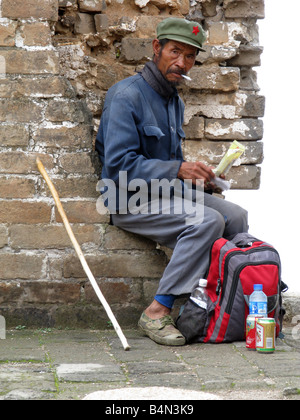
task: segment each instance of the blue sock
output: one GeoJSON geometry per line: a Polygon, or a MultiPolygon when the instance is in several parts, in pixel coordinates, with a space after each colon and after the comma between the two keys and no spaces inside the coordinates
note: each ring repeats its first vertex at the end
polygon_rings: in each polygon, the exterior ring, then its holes
{"type": "Polygon", "coordinates": [[[156,295],[154,298],[155,300],[164,306],[170,309],[172,309],[174,302],[176,298],[176,296],[172,295],[156,295]]]}

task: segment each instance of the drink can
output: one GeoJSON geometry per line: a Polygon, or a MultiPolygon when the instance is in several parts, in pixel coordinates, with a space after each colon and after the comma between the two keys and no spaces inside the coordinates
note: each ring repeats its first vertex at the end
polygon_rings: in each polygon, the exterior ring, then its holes
{"type": "Polygon", "coordinates": [[[256,348],[256,325],[257,319],[261,318],[264,316],[257,314],[250,314],[247,316],[246,323],[246,348],[250,350],[255,350],[256,348]]]}
{"type": "Polygon", "coordinates": [[[275,335],[276,331],[274,318],[259,318],[256,323],[256,351],[264,353],[271,353],[275,351],[275,335]]]}

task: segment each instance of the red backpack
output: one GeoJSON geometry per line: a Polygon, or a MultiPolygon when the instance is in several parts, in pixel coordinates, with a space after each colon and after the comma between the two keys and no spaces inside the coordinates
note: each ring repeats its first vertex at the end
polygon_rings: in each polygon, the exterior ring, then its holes
{"type": "Polygon", "coordinates": [[[219,343],[245,340],[246,324],[246,319],[249,312],[249,298],[253,291],[253,284],[262,284],[264,293],[268,296],[268,316],[274,318],[276,322],[276,336],[281,332],[284,310],[282,306],[281,292],[287,290],[287,286],[281,281],[281,264],[279,255],[273,246],[257,239],[246,233],[239,233],[231,241],[221,238],[216,240],[211,249],[209,269],[207,276],[207,287],[208,303],[206,311],[199,307],[189,298],[177,320],[177,326],[188,342],[202,342],[219,343]]]}

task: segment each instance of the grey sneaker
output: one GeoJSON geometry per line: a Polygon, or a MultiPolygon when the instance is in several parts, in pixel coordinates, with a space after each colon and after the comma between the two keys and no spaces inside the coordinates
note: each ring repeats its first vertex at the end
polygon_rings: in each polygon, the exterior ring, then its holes
{"type": "Polygon", "coordinates": [[[168,315],[156,320],[153,320],[150,318],[143,312],[138,324],[142,331],[150,338],[154,341],[159,344],[171,346],[180,346],[184,345],[186,341],[184,337],[175,326],[175,324],[171,316],[168,315]]]}

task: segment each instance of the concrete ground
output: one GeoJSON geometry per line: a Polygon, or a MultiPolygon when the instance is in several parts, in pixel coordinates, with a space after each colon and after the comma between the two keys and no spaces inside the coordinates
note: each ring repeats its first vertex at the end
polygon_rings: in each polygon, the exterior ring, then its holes
{"type": "Polygon", "coordinates": [[[131,347],[130,351],[124,351],[120,341],[114,330],[101,331],[89,330],[61,330],[49,329],[29,330],[21,328],[7,331],[6,339],[0,340],[0,400],[80,400],[84,399],[125,400],[161,400],[241,399],[300,400],[300,339],[298,325],[284,327],[285,336],[283,340],[277,339],[276,350],[273,354],[263,354],[245,349],[245,341],[228,344],[196,344],[179,347],[167,347],[156,344],[136,330],[124,331],[131,347]]]}

